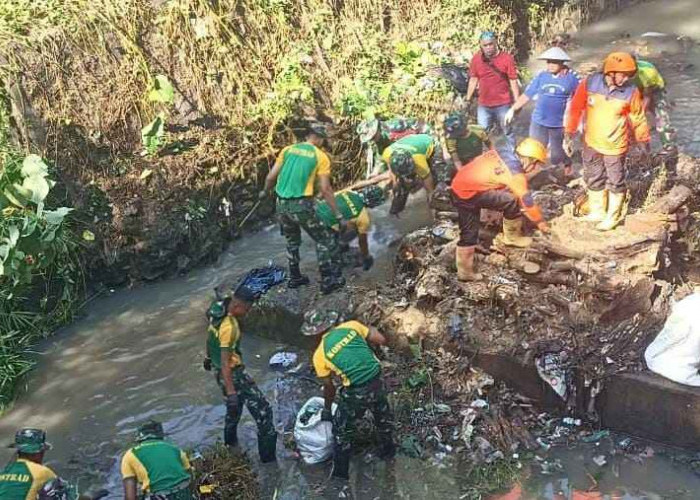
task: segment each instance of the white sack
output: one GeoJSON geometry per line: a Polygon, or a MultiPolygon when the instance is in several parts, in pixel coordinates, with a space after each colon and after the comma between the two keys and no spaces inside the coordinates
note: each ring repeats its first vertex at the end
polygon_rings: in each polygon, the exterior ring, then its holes
{"type": "MultiPolygon", "coordinates": [[[[332,426],[331,422],[321,421],[321,414],[324,408],[324,399],[320,397],[311,397],[304,405],[297,414],[294,432],[294,436],[297,447],[304,461],[308,464],[314,464],[319,463],[331,458],[333,451],[333,441],[332,426]],[[312,413],[306,424],[302,423],[301,418],[307,411],[312,413]]],[[[334,402],[332,406],[332,413],[335,414],[337,406],[334,402]]]]}

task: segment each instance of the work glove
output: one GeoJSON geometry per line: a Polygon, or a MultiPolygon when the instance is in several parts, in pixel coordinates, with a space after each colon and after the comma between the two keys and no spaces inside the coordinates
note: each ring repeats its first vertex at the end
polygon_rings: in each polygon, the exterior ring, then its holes
{"type": "Polygon", "coordinates": [[[258,195],[258,199],[261,201],[265,200],[268,196],[268,191],[264,189],[260,191],[258,195]]]}
{"type": "Polygon", "coordinates": [[[551,233],[551,229],[549,225],[546,221],[542,221],[537,224],[537,229],[544,234],[549,234],[551,233]]]}
{"type": "Polygon", "coordinates": [[[515,111],[513,107],[511,107],[507,112],[505,115],[504,120],[505,125],[509,125],[513,120],[515,115],[515,111]]]}
{"type": "Polygon", "coordinates": [[[228,413],[236,413],[238,410],[239,401],[237,393],[234,393],[229,395],[225,398],[225,402],[227,409],[228,413]]]}
{"type": "Polygon", "coordinates": [[[211,371],[212,367],[212,362],[210,357],[205,357],[203,361],[203,367],[205,371],[211,371]]]}
{"type": "Polygon", "coordinates": [[[332,414],[331,410],[325,409],[323,409],[321,413],[321,421],[332,422],[332,414]]]}
{"type": "Polygon", "coordinates": [[[574,139],[572,134],[565,133],[563,141],[562,147],[565,153],[568,157],[572,157],[574,153],[574,139]]]}
{"type": "Polygon", "coordinates": [[[362,266],[364,271],[368,271],[373,265],[374,261],[373,257],[371,255],[367,255],[369,256],[363,258],[362,266]]]}

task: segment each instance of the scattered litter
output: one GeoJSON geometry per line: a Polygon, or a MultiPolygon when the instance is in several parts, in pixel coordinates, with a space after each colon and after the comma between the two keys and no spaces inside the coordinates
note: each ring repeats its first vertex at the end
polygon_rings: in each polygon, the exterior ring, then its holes
{"type": "Polygon", "coordinates": [[[271,357],[268,364],[272,367],[280,367],[285,369],[295,365],[298,359],[298,354],[291,352],[278,352],[271,357]]]}
{"type": "Polygon", "coordinates": [[[563,355],[555,353],[547,353],[542,356],[535,359],[538,373],[542,379],[550,385],[553,389],[562,399],[566,400],[567,392],[567,381],[566,372],[563,366],[563,355]]]}
{"type": "Polygon", "coordinates": [[[597,442],[607,437],[609,437],[610,433],[608,430],[602,430],[594,433],[590,435],[582,437],[580,441],[587,443],[592,443],[597,442]]]}
{"type": "Polygon", "coordinates": [[[575,419],[570,417],[566,417],[562,419],[562,423],[565,425],[572,426],[581,426],[582,422],[581,419],[575,419]]]}
{"type": "Polygon", "coordinates": [[[592,460],[597,466],[602,467],[607,464],[607,463],[605,455],[599,455],[593,457],[592,460]]]}

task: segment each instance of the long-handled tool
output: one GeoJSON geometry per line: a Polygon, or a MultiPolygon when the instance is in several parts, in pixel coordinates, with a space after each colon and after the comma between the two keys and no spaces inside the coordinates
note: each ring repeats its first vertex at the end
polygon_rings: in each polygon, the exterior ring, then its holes
{"type": "Polygon", "coordinates": [[[246,216],[242,220],[237,227],[237,230],[241,230],[240,229],[256,210],[260,204],[262,200],[258,200],[253,206],[246,216]]]}

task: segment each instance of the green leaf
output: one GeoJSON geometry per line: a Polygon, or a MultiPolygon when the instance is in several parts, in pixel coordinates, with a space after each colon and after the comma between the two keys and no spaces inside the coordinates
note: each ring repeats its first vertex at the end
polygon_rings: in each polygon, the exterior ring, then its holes
{"type": "Polygon", "coordinates": [[[150,154],[154,154],[160,146],[162,142],[162,138],[164,135],[164,118],[160,115],[143,128],[141,132],[143,145],[150,154]]]}
{"type": "Polygon", "coordinates": [[[40,156],[35,154],[27,155],[23,161],[21,172],[24,177],[30,177],[35,176],[46,177],[48,174],[48,166],[44,162],[40,156]]]}
{"type": "MultiPolygon", "coordinates": [[[[24,208],[29,200],[25,197],[19,194],[17,188],[23,188],[16,184],[15,186],[9,186],[5,189],[3,193],[6,198],[13,204],[18,207],[24,208]]],[[[30,194],[31,197],[31,191],[30,194]]]]}
{"type": "Polygon", "coordinates": [[[44,217],[48,224],[55,225],[60,225],[63,221],[66,215],[74,209],[65,207],[61,207],[54,210],[44,212],[44,217]]]}
{"type": "Polygon", "coordinates": [[[38,175],[33,175],[25,178],[21,187],[31,191],[31,201],[37,204],[42,203],[48,194],[51,186],[44,176],[38,175]]]}
{"type": "Polygon", "coordinates": [[[84,230],[82,234],[82,238],[86,241],[94,241],[95,239],[95,234],[92,232],[88,230],[84,230]]]}
{"type": "Polygon", "coordinates": [[[14,248],[16,245],[19,239],[20,233],[19,229],[15,226],[11,226],[8,228],[9,236],[7,239],[10,248],[14,248]]]}
{"type": "Polygon", "coordinates": [[[172,104],[174,100],[174,89],[168,78],[163,75],[157,75],[154,80],[154,86],[148,94],[148,100],[151,102],[158,102],[166,104],[172,104]]]}
{"type": "Polygon", "coordinates": [[[0,244],[0,262],[4,262],[7,257],[9,254],[10,250],[10,246],[6,244],[2,244],[1,246],[0,244]]]}

